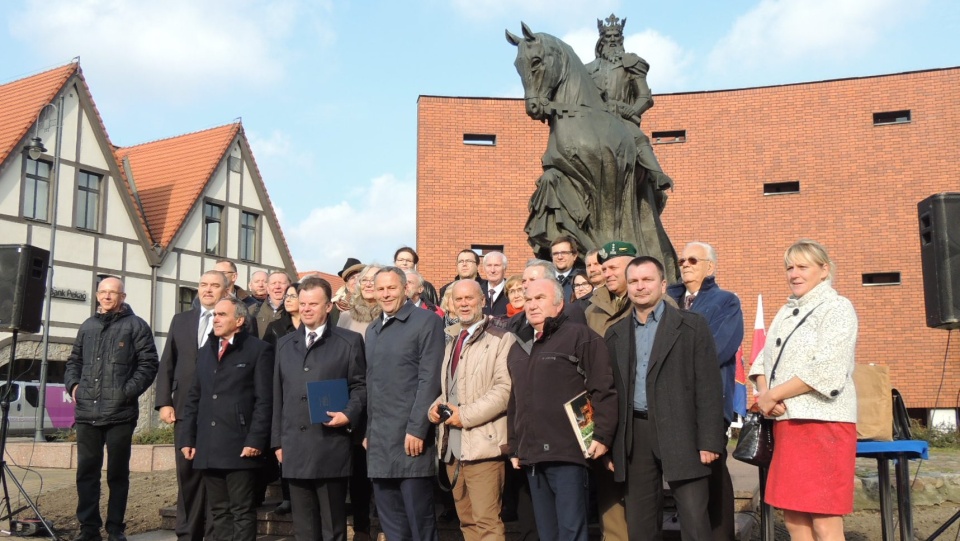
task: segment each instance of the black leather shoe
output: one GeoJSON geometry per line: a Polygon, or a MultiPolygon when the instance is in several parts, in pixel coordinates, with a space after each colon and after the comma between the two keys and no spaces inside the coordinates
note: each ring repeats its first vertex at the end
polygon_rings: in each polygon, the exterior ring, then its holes
{"type": "Polygon", "coordinates": [[[127,539],[124,533],[122,532],[118,532],[120,533],[108,533],[108,541],[127,541],[127,539]]]}
{"type": "Polygon", "coordinates": [[[288,500],[284,500],[274,509],[273,513],[279,515],[283,515],[287,514],[291,512],[291,502],[288,500]]]}

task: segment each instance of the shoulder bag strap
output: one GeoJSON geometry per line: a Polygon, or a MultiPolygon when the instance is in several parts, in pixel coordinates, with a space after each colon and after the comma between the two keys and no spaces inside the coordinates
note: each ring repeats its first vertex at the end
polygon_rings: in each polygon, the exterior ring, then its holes
{"type": "Polygon", "coordinates": [[[819,305],[817,305],[812,309],[804,316],[793,330],[787,336],[783,341],[775,363],[771,372],[770,383],[774,380],[776,374],[776,370],[779,363],[787,342],[792,335],[806,320],[819,305]]]}

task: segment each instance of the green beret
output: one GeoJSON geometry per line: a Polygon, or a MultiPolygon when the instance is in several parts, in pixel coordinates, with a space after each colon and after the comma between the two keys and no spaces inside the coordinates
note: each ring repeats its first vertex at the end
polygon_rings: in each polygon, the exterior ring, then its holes
{"type": "Polygon", "coordinates": [[[635,246],[631,243],[620,241],[612,241],[602,246],[598,253],[598,262],[602,263],[610,259],[623,256],[636,257],[638,252],[635,246]]]}

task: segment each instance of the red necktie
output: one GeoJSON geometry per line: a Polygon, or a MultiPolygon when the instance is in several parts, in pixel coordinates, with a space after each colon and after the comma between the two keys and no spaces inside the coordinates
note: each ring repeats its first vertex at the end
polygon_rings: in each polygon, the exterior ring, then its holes
{"type": "Polygon", "coordinates": [[[695,298],[695,295],[687,295],[684,300],[684,309],[688,311],[691,309],[695,298]]]}
{"type": "Polygon", "coordinates": [[[535,331],[534,340],[535,342],[539,342],[543,334],[543,332],[541,331],[535,331]]]}
{"type": "Polygon", "coordinates": [[[221,360],[226,350],[229,343],[229,340],[225,339],[221,339],[221,345],[218,354],[218,360],[221,360]]]}
{"type": "Polygon", "coordinates": [[[468,335],[468,330],[463,330],[460,334],[454,350],[451,362],[450,368],[451,374],[455,374],[458,363],[459,362],[463,345],[468,335]]]}

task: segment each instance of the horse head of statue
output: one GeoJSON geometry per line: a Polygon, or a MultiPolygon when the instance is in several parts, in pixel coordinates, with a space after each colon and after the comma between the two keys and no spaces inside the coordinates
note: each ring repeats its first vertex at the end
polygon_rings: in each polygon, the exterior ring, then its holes
{"type": "Polygon", "coordinates": [[[522,29],[522,38],[506,31],[506,40],[518,48],[515,64],[523,85],[526,111],[529,116],[537,120],[545,120],[551,113],[549,107],[551,103],[556,102],[574,106],[578,105],[601,106],[602,102],[599,92],[582,63],[569,45],[549,34],[532,32],[525,23],[521,23],[522,29]]]}

